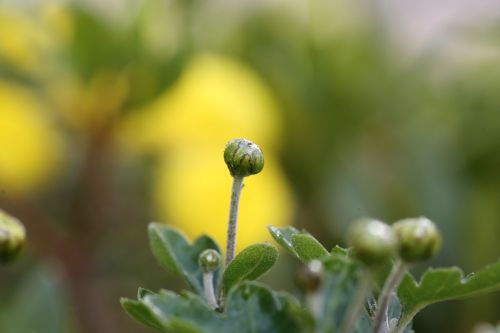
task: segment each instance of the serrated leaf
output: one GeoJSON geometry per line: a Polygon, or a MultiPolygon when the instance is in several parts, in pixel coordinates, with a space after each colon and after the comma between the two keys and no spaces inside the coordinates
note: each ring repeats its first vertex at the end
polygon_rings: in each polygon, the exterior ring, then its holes
{"type": "Polygon", "coordinates": [[[232,262],[228,265],[223,274],[223,287],[224,291],[228,291],[239,282],[246,280],[252,280],[256,279],[269,270],[275,263],[278,257],[278,252],[276,248],[269,244],[264,243],[260,244],[255,244],[246,248],[235,257],[232,262]]]}
{"type": "MultiPolygon", "coordinates": [[[[361,269],[358,263],[350,259],[345,251],[337,251],[329,257],[323,257],[323,265],[326,272],[322,288],[320,292],[322,299],[322,305],[320,313],[318,315],[316,332],[321,333],[327,333],[338,332],[344,323],[349,305],[351,300],[355,299],[358,289],[360,281],[361,269]]],[[[362,310],[360,313],[353,332],[370,332],[370,321],[366,311],[362,310]]]]}
{"type": "Polygon", "coordinates": [[[324,257],[329,255],[329,253],[314,237],[309,234],[305,233],[301,233],[292,235],[291,240],[293,248],[298,257],[302,262],[307,263],[313,260],[318,260],[324,257]]]}
{"type": "Polygon", "coordinates": [[[398,289],[398,295],[403,306],[404,311],[403,316],[398,327],[398,331],[402,331],[417,313],[426,306],[435,303],[448,300],[462,299],[500,290],[500,260],[477,273],[464,277],[462,270],[456,267],[449,268],[429,269],[423,274],[419,284],[408,273],[405,277],[398,289]]]}
{"type": "MultiPolygon", "coordinates": [[[[151,248],[154,255],[162,267],[167,270],[182,277],[191,288],[199,294],[203,294],[202,279],[202,272],[198,264],[198,258],[201,252],[207,249],[214,249],[220,252],[216,243],[209,236],[200,236],[193,244],[189,244],[184,235],[175,229],[168,226],[156,223],[151,223],[148,228],[151,248]]],[[[218,278],[218,272],[216,272],[215,277],[216,283],[218,278]]]]}
{"type": "Polygon", "coordinates": [[[137,293],[137,298],[138,300],[142,300],[146,295],[155,294],[155,293],[145,288],[139,287],[137,293]]]}
{"type": "Polygon", "coordinates": [[[179,295],[168,291],[163,291],[157,294],[147,295],[141,303],[148,308],[150,312],[161,326],[161,331],[168,333],[220,333],[224,332],[231,333],[235,332],[242,333],[305,333],[311,331],[312,320],[306,311],[288,294],[273,292],[268,288],[258,283],[246,281],[232,289],[228,294],[226,302],[226,310],[222,314],[210,309],[201,296],[188,292],[179,295]]]}
{"type": "Polygon", "coordinates": [[[227,307],[227,321],[228,325],[223,332],[262,333],[292,333],[311,332],[312,326],[312,319],[308,313],[302,308],[294,298],[285,293],[275,293],[260,283],[246,281],[246,282],[231,290],[226,303],[227,307]]]}
{"type": "Polygon", "coordinates": [[[156,317],[152,314],[149,308],[144,304],[139,301],[129,300],[131,299],[121,298],[120,302],[124,310],[132,317],[139,322],[145,325],[158,330],[162,332],[165,332],[162,327],[161,323],[157,321],[156,317]]]}

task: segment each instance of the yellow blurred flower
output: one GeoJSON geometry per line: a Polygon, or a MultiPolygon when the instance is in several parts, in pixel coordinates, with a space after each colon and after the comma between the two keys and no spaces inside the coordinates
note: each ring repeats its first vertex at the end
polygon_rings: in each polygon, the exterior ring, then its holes
{"type": "Polygon", "coordinates": [[[193,238],[203,233],[211,235],[224,247],[231,185],[231,178],[223,160],[223,152],[226,142],[235,137],[245,137],[259,144],[265,155],[266,162],[263,172],[258,175],[246,178],[241,202],[238,243],[240,249],[254,242],[268,240],[266,225],[271,224],[281,226],[288,224],[291,218],[292,202],[291,192],[282,171],[277,163],[276,150],[279,146],[281,125],[276,106],[269,91],[256,74],[239,62],[225,57],[205,54],[194,58],[174,87],[145,109],[132,113],[123,126],[119,138],[126,147],[141,151],[146,150],[160,152],[163,156],[157,168],[154,186],[155,202],[159,216],[167,222],[180,228],[193,238]]]}
{"type": "Polygon", "coordinates": [[[121,73],[103,70],[94,74],[88,82],[82,82],[82,80],[73,75],[67,74],[47,83],[47,90],[48,94],[57,107],[57,109],[70,126],[83,132],[88,133],[93,129],[98,128],[114,120],[121,112],[129,91],[129,87],[128,78],[125,73],[121,73]]]}
{"type": "Polygon", "coordinates": [[[244,137],[255,140],[262,148],[275,150],[280,143],[281,124],[276,105],[264,83],[253,71],[237,61],[210,54],[204,54],[194,58],[178,82],[166,93],[160,97],[144,110],[137,112],[128,119],[129,126],[125,126],[126,137],[130,139],[127,144],[135,146],[138,150],[162,150],[170,147],[192,145],[198,148],[201,144],[217,146],[222,149],[227,141],[236,137],[244,137]]]}
{"type": "Polygon", "coordinates": [[[14,7],[0,7],[0,49],[0,60],[4,61],[13,68],[22,72],[27,72],[33,75],[42,75],[47,71],[47,67],[53,59],[53,54],[63,41],[67,40],[72,33],[71,21],[69,17],[69,13],[62,5],[50,4],[46,3],[41,5],[32,11],[25,10],[14,7]]]}
{"type": "Polygon", "coordinates": [[[59,163],[60,159],[60,141],[55,130],[48,121],[47,114],[42,102],[29,90],[12,83],[0,82],[0,189],[4,191],[18,193],[31,190],[42,184],[51,174],[59,163]]]}

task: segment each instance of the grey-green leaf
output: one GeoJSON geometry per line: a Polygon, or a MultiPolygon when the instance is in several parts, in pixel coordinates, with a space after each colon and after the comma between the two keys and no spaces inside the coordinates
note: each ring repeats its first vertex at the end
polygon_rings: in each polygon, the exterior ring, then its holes
{"type": "Polygon", "coordinates": [[[405,277],[398,289],[398,294],[404,309],[403,316],[398,327],[398,332],[403,330],[416,314],[422,309],[428,305],[438,302],[449,300],[462,299],[500,290],[500,260],[477,273],[464,277],[462,270],[455,267],[450,268],[428,269],[422,276],[420,283],[417,283],[408,273],[405,277]]]}
{"type": "Polygon", "coordinates": [[[291,240],[293,248],[298,257],[302,262],[307,263],[313,260],[318,260],[324,257],[329,255],[329,253],[314,237],[309,234],[305,233],[301,233],[292,235],[291,240]]]}
{"type": "MultiPolygon", "coordinates": [[[[345,252],[339,251],[328,257],[323,257],[323,265],[326,272],[321,292],[324,300],[321,308],[317,322],[316,332],[321,333],[327,333],[338,332],[344,323],[349,305],[351,300],[355,299],[359,288],[361,269],[357,262],[350,259],[345,252]]],[[[367,313],[363,309],[360,313],[354,328],[354,332],[361,333],[370,331],[370,321],[367,313]]]]}
{"type": "MultiPolygon", "coordinates": [[[[312,331],[312,320],[308,312],[304,310],[294,298],[285,293],[276,293],[259,283],[246,281],[235,287],[228,293],[225,312],[221,314],[210,309],[202,297],[192,293],[188,292],[179,295],[169,291],[162,291],[157,294],[146,295],[143,301],[136,302],[146,307],[155,320],[160,326],[159,330],[166,333],[215,333],[228,332],[251,333],[304,333],[312,331]]],[[[149,317],[142,317],[142,308],[132,311],[126,310],[135,318],[144,323],[150,324],[149,317]]]]}
{"type": "Polygon", "coordinates": [[[296,256],[297,255],[293,247],[291,239],[293,235],[301,233],[300,231],[293,227],[289,226],[280,228],[270,225],[267,227],[274,240],[279,244],[286,249],[292,254],[296,256]]]}
{"type": "MultiPolygon", "coordinates": [[[[193,244],[189,244],[184,235],[175,229],[158,223],[150,223],[148,230],[152,252],[162,267],[167,270],[182,277],[193,290],[200,294],[203,294],[202,279],[202,272],[198,264],[198,258],[201,252],[207,249],[214,249],[220,252],[218,246],[212,239],[207,236],[200,236],[193,244]]],[[[215,275],[216,281],[218,277],[217,271],[215,275]]]]}
{"type": "Polygon", "coordinates": [[[155,293],[145,288],[139,287],[138,290],[137,295],[137,299],[140,300],[141,300],[147,295],[155,294],[155,293]]]}
{"type": "Polygon", "coordinates": [[[145,325],[163,332],[165,332],[163,329],[161,324],[151,312],[151,310],[144,304],[140,301],[136,301],[124,298],[121,298],[120,302],[123,308],[128,314],[139,322],[145,325]]]}
{"type": "Polygon", "coordinates": [[[247,280],[252,280],[256,279],[269,270],[275,263],[278,257],[278,250],[273,246],[266,243],[252,245],[246,248],[236,256],[232,262],[228,265],[223,275],[223,287],[224,291],[229,291],[233,286],[242,281],[247,280]]]}

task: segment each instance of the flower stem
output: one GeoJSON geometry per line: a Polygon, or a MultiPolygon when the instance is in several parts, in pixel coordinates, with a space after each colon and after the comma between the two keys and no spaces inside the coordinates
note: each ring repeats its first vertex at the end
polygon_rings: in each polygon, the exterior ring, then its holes
{"type": "Polygon", "coordinates": [[[227,266],[233,259],[235,255],[236,242],[237,224],[239,205],[240,197],[243,186],[243,177],[238,177],[234,176],[233,180],[230,205],[228,225],[227,233],[226,252],[226,260],[225,265],[227,266]]]}
{"type": "Polygon", "coordinates": [[[358,317],[359,312],[365,303],[367,295],[370,289],[370,286],[372,282],[372,276],[370,272],[362,272],[364,273],[360,280],[357,290],[352,301],[347,310],[346,315],[341,331],[343,333],[350,333],[356,323],[356,320],[358,317]]]}
{"type": "Polygon", "coordinates": [[[395,264],[390,274],[387,278],[379,297],[377,303],[377,307],[374,319],[373,333],[380,333],[387,332],[389,328],[387,321],[388,311],[390,296],[399,285],[401,281],[409,267],[407,263],[399,259],[395,264]],[[387,329],[383,330],[382,326],[385,321],[387,329]]]}
{"type": "Polygon", "coordinates": [[[203,273],[203,285],[205,296],[211,308],[216,309],[218,308],[218,304],[215,295],[214,289],[213,272],[209,272],[207,273],[203,273]]]}

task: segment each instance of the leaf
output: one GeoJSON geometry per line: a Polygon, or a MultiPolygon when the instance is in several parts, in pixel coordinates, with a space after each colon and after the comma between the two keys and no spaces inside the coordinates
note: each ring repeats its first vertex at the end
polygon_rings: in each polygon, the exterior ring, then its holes
{"type": "MultiPolygon", "coordinates": [[[[168,226],[156,223],[150,223],[148,229],[151,248],[154,255],[162,267],[167,270],[182,277],[191,288],[199,294],[203,294],[202,276],[202,272],[198,264],[198,258],[201,252],[207,249],[214,249],[219,252],[220,251],[217,245],[212,239],[207,236],[201,236],[191,245],[180,232],[168,226]]],[[[218,272],[215,275],[215,282],[217,282],[218,272]]]]}
{"type": "MultiPolygon", "coordinates": [[[[141,302],[123,298],[119,300],[123,308],[128,314],[139,322],[145,325],[158,330],[164,332],[161,323],[157,321],[156,317],[152,314],[149,308],[141,302]]],[[[147,295],[153,295],[152,293],[147,295]]]]}
{"type": "Polygon", "coordinates": [[[297,255],[302,262],[307,263],[311,261],[320,259],[325,256],[329,255],[328,251],[312,236],[306,233],[301,233],[292,235],[291,239],[294,250],[297,255]]]}
{"type": "Polygon", "coordinates": [[[140,287],[138,289],[137,295],[137,299],[140,300],[144,298],[144,296],[151,294],[155,294],[155,293],[147,289],[140,287]]]}
{"type": "Polygon", "coordinates": [[[289,333],[312,332],[312,319],[309,313],[305,311],[295,299],[286,293],[277,293],[273,292],[268,288],[261,284],[247,281],[232,289],[228,296],[227,305],[226,309],[228,325],[223,332],[260,333],[265,333],[269,332],[278,333],[289,333]]]}
{"type": "Polygon", "coordinates": [[[228,291],[236,284],[244,280],[252,280],[256,279],[269,270],[275,263],[278,257],[278,250],[273,246],[266,243],[255,244],[248,247],[238,254],[227,267],[223,275],[223,287],[224,291],[228,291]]]}
{"type": "Polygon", "coordinates": [[[301,232],[292,226],[279,228],[270,225],[267,227],[274,240],[279,244],[286,249],[292,254],[298,257],[298,256],[293,247],[291,239],[292,236],[301,232]]]}
{"type": "MultiPolygon", "coordinates": [[[[332,256],[323,258],[323,264],[326,272],[322,288],[320,292],[322,299],[322,305],[318,315],[316,332],[321,333],[328,333],[340,331],[345,319],[350,302],[356,298],[358,289],[360,284],[361,269],[357,262],[350,259],[347,255],[346,251],[336,251],[332,256]]],[[[370,321],[366,311],[361,311],[355,328],[355,332],[370,332],[370,321]]]]}
{"type": "Polygon", "coordinates": [[[407,274],[398,289],[398,295],[403,306],[404,311],[403,316],[398,326],[399,330],[398,332],[405,328],[415,315],[422,309],[428,305],[442,301],[460,299],[476,296],[500,290],[500,261],[486,267],[480,272],[464,277],[462,270],[456,267],[446,268],[430,269],[426,270],[418,284],[409,274],[407,274]]]}
{"type": "Polygon", "coordinates": [[[203,299],[198,295],[188,292],[179,295],[169,291],[163,291],[158,294],[148,295],[140,303],[147,307],[161,326],[161,331],[168,333],[219,333],[224,332],[231,333],[235,332],[242,333],[299,333],[311,331],[312,321],[308,313],[290,296],[284,293],[276,293],[264,286],[255,282],[246,281],[232,289],[228,295],[226,303],[226,311],[221,314],[210,309],[203,299]]]}
{"type": "Polygon", "coordinates": [[[210,332],[216,332],[221,326],[219,315],[214,311],[210,309],[204,299],[200,296],[189,292],[185,292],[180,295],[170,291],[161,290],[160,293],[153,295],[147,295],[141,302],[153,315],[161,327],[163,332],[172,333],[210,332]]]}
{"type": "Polygon", "coordinates": [[[273,238],[282,246],[304,263],[307,263],[312,260],[319,259],[329,252],[311,235],[305,231],[300,231],[293,227],[287,227],[279,228],[269,225],[268,229],[273,238]]]}

